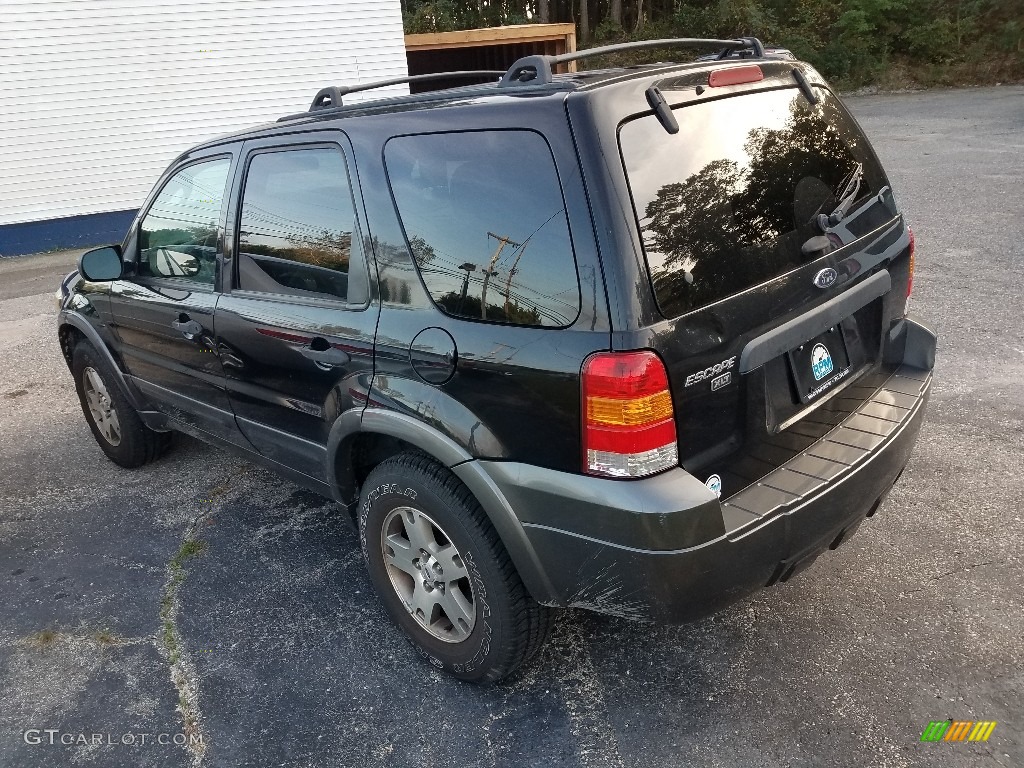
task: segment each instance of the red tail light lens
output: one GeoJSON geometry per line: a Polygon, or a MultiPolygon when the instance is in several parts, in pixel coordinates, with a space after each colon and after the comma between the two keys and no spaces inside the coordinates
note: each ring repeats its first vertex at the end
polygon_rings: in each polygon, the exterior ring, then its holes
{"type": "Polygon", "coordinates": [[[653,474],[678,464],[677,438],[672,401],[666,368],[660,358],[652,351],[599,353],[587,358],[582,370],[583,470],[589,474],[610,477],[634,478],[653,474]]]}
{"type": "Polygon", "coordinates": [[[915,263],[915,236],[912,229],[908,225],[909,243],[909,274],[907,286],[907,297],[909,298],[911,294],[913,283],[915,263]]]}

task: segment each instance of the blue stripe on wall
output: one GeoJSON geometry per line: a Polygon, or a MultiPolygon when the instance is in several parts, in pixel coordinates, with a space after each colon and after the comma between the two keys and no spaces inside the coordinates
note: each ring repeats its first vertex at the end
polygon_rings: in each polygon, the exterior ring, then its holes
{"type": "Polygon", "coordinates": [[[58,219],[0,226],[0,256],[16,256],[51,250],[79,248],[121,242],[135,217],[137,210],[112,212],[77,216],[58,219]]]}

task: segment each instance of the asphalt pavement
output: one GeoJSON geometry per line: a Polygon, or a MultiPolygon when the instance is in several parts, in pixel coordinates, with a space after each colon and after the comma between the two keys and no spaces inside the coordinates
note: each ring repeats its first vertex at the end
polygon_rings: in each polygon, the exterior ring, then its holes
{"type": "Polygon", "coordinates": [[[579,611],[565,611],[540,658],[512,681],[485,689],[459,683],[424,665],[385,617],[369,587],[353,527],[336,506],[238,458],[182,436],[167,457],[138,471],[124,471],[105,459],[87,428],[55,338],[53,292],[76,253],[0,260],[0,765],[4,768],[47,766],[261,766],[560,766],[606,768],[660,766],[1024,766],[1024,587],[1021,540],[1024,467],[1024,86],[853,97],[847,102],[870,136],[917,236],[917,269],[911,311],[941,335],[930,407],[912,462],[882,508],[850,541],[789,583],[770,588],[704,621],[677,627],[650,627],[579,611]],[[921,743],[929,720],[997,721],[988,743],[921,743]]]}

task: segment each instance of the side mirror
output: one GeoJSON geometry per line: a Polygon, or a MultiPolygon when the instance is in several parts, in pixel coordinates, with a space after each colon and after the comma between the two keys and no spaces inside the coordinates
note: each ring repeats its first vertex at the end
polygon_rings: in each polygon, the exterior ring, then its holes
{"type": "Polygon", "coordinates": [[[121,276],[123,267],[120,245],[111,245],[87,251],[79,258],[78,271],[86,280],[97,282],[118,280],[121,276]]]}

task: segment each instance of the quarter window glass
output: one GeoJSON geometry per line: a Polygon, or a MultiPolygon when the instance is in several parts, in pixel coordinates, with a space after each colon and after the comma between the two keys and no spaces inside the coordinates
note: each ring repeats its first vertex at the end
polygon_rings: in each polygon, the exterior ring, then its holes
{"type": "Polygon", "coordinates": [[[579,284],[562,193],[550,151],[542,136],[528,131],[489,131],[398,137],[387,142],[385,157],[388,176],[413,255],[429,293],[440,308],[449,315],[500,323],[560,327],[572,324],[580,310],[579,284]]]}
{"type": "Polygon", "coordinates": [[[175,174],[163,188],[140,225],[140,254],[138,272],[139,277],[158,277],[182,279],[207,284],[214,284],[218,241],[218,226],[230,162],[228,157],[188,166],[175,174]]]}
{"type": "Polygon", "coordinates": [[[239,226],[239,289],[314,298],[346,300],[348,293],[348,279],[355,215],[344,156],[340,150],[332,148],[313,148],[256,154],[251,160],[245,182],[239,226]]]}

